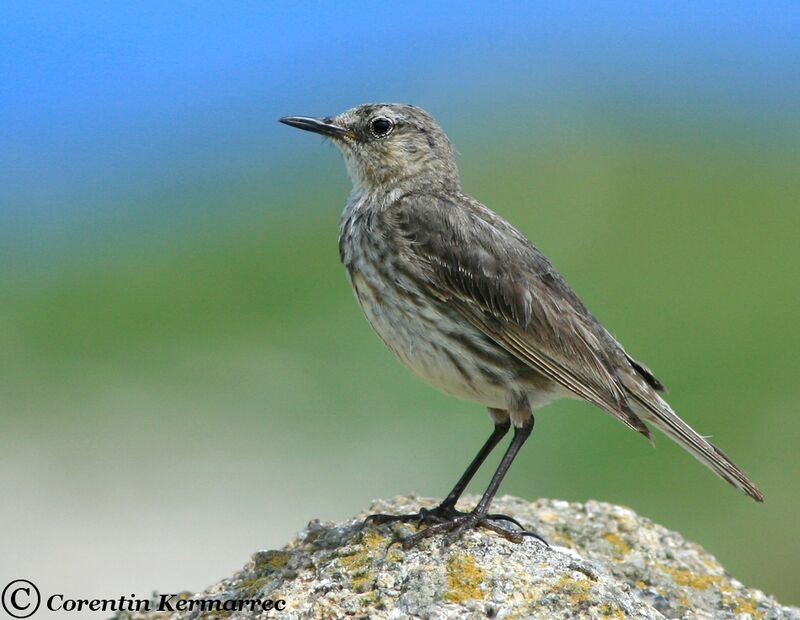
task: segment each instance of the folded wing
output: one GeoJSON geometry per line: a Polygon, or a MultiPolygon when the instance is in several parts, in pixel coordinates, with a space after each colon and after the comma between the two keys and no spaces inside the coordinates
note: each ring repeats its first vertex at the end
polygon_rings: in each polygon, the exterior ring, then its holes
{"type": "Polygon", "coordinates": [[[633,429],[650,438],[650,433],[642,418],[654,424],[725,480],[759,501],[764,498],[742,471],[723,454],[682,421],[657,394],[665,388],[646,366],[628,356],[616,340],[601,326],[550,263],[520,232],[478,202],[466,198],[456,206],[443,197],[423,194],[407,194],[386,212],[407,242],[404,248],[408,259],[425,278],[429,294],[442,300],[499,345],[547,378],[582,398],[600,407],[633,429]]]}

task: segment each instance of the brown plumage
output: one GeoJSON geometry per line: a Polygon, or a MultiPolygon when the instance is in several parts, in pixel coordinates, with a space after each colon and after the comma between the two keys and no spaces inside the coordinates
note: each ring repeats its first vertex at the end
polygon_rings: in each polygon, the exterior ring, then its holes
{"type": "Polygon", "coordinates": [[[498,531],[486,512],[500,480],[533,426],[532,409],[559,397],[578,397],[592,403],[650,439],[647,421],[667,434],[725,480],[760,502],[764,497],[737,466],[678,417],[659,394],[665,387],[645,365],[633,359],[593,316],[550,263],[517,229],[461,190],[450,141],[427,113],[411,105],[369,104],[348,111],[333,119],[287,118],[282,122],[329,136],[342,151],[355,186],[343,214],[339,250],[360,305],[383,341],[413,372],[448,393],[487,405],[497,429],[439,509],[414,516],[434,524],[410,542],[442,530],[458,532],[476,524],[498,531]],[[471,514],[454,511],[455,500],[480,464],[512,422],[516,435],[481,502],[471,514]]]}

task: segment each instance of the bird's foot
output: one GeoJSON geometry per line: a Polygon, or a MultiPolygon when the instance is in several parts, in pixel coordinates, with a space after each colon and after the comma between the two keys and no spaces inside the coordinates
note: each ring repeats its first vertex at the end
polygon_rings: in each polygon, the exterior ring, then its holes
{"type": "Polygon", "coordinates": [[[450,505],[440,505],[432,509],[421,508],[418,513],[399,515],[375,514],[368,516],[364,523],[378,524],[419,522],[429,527],[403,540],[402,544],[405,549],[409,549],[424,540],[438,534],[445,534],[444,543],[448,545],[457,540],[467,530],[480,527],[491,531],[514,543],[521,543],[524,537],[532,537],[549,546],[543,538],[533,532],[528,531],[514,518],[506,515],[493,513],[483,514],[475,512],[463,512],[450,505]],[[499,526],[494,521],[504,521],[514,524],[520,530],[514,531],[499,526]]]}
{"type": "Polygon", "coordinates": [[[404,514],[400,515],[380,514],[373,514],[367,517],[365,522],[375,524],[419,522],[421,524],[437,524],[446,522],[467,514],[450,505],[441,504],[431,509],[422,507],[417,513],[404,514]]]}

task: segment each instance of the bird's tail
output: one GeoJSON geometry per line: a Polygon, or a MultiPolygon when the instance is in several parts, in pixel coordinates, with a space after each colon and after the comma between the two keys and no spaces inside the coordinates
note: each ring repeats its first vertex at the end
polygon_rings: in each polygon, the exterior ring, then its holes
{"type": "Polygon", "coordinates": [[[631,394],[636,413],[662,431],[725,481],[742,491],[758,502],[763,502],[764,496],[760,491],[740,468],[733,463],[725,454],[700,435],[679,417],[664,400],[652,391],[646,394],[637,390],[631,394]]]}

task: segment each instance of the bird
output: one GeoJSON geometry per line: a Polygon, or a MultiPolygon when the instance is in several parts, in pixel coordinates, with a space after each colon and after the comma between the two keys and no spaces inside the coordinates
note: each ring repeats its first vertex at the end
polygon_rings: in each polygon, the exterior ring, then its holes
{"type": "Polygon", "coordinates": [[[402,542],[407,548],[440,533],[449,544],[470,529],[484,528],[517,543],[528,535],[545,541],[512,518],[488,511],[504,476],[534,428],[534,411],[558,398],[574,398],[588,401],[652,442],[649,424],[666,434],[724,480],[761,503],[764,495],[737,465],[678,416],[662,396],[666,387],[643,362],[635,360],[592,314],[549,261],[517,228],[462,190],[451,141],[429,113],[411,104],[367,103],[332,117],[286,116],[279,122],[326,137],[340,150],[353,185],[342,214],[339,230],[339,253],[356,298],[366,318],[388,349],[418,377],[449,395],[484,405],[494,426],[491,434],[455,485],[439,506],[406,515],[373,514],[367,519],[374,523],[417,521],[423,527],[402,542]],[[460,511],[455,505],[478,469],[513,426],[513,436],[483,495],[471,511],[460,511]]]}

